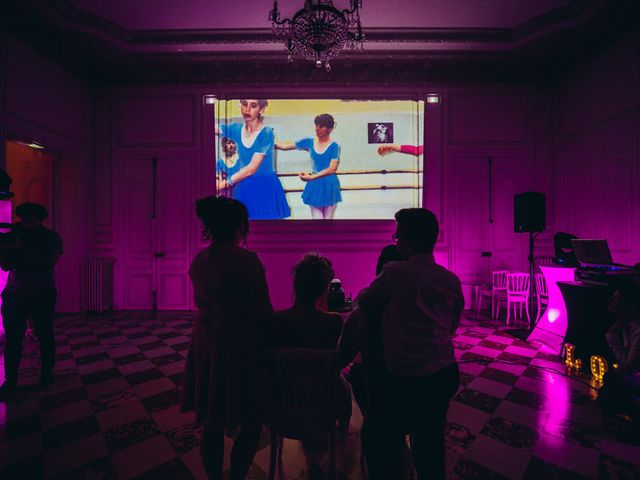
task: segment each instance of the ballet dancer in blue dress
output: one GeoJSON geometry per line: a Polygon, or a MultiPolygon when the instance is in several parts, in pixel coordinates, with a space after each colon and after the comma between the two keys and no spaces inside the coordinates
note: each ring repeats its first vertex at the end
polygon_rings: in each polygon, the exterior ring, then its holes
{"type": "Polygon", "coordinates": [[[233,141],[237,146],[239,168],[233,172],[227,171],[227,178],[219,177],[216,183],[217,191],[222,192],[227,191],[233,187],[233,197],[245,204],[248,210],[250,220],[273,219],[281,219],[289,217],[291,213],[282,184],[274,171],[273,162],[273,155],[275,139],[273,129],[263,123],[263,113],[268,104],[268,100],[244,99],[240,101],[240,110],[245,123],[221,124],[215,132],[233,141]]]}
{"type": "Polygon", "coordinates": [[[303,202],[310,206],[312,219],[333,219],[338,202],[342,201],[340,183],[336,174],[340,159],[340,146],[329,137],[335,126],[335,119],[329,114],[322,114],[315,117],[314,121],[316,134],[315,138],[304,138],[295,142],[276,142],[276,148],[280,150],[305,150],[309,152],[312,163],[312,173],[300,172],[298,175],[301,180],[306,183],[302,196],[303,202]]]}

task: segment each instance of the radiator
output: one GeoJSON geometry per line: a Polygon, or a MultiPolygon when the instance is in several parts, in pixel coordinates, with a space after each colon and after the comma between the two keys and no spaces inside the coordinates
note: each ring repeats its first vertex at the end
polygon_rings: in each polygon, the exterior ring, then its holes
{"type": "Polygon", "coordinates": [[[113,268],[114,260],[110,258],[88,258],[83,261],[82,282],[83,286],[82,291],[82,307],[84,312],[100,312],[112,310],[113,306],[113,268]]]}

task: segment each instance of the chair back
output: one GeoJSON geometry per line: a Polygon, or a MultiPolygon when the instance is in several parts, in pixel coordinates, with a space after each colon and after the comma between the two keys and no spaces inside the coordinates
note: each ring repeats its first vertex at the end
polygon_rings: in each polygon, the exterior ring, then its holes
{"type": "Polygon", "coordinates": [[[493,291],[502,291],[507,290],[507,276],[510,272],[507,270],[492,271],[492,287],[493,291]]]}
{"type": "Polygon", "coordinates": [[[548,290],[547,286],[546,281],[543,274],[537,273],[535,276],[536,285],[536,289],[538,296],[547,297],[548,297],[548,290]]]}
{"type": "Polygon", "coordinates": [[[301,349],[278,349],[271,352],[270,387],[269,424],[272,432],[288,438],[303,439],[315,434],[329,431],[334,428],[338,415],[338,388],[340,365],[339,350],[301,349]]]}
{"type": "Polygon", "coordinates": [[[507,294],[509,295],[528,296],[529,292],[529,283],[530,281],[528,273],[516,272],[507,274],[507,294]]]}

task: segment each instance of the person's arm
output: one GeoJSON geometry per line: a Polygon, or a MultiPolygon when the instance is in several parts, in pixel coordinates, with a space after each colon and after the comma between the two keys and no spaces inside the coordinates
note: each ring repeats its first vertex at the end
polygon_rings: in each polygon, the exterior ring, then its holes
{"type": "Polygon", "coordinates": [[[360,292],[357,299],[358,305],[365,315],[368,320],[373,317],[379,316],[388,300],[390,298],[391,290],[389,283],[389,279],[390,275],[388,270],[385,266],[380,274],[371,284],[371,285],[360,292]]]}
{"type": "Polygon", "coordinates": [[[331,160],[328,167],[314,174],[306,173],[299,173],[299,178],[304,182],[316,180],[323,177],[336,173],[339,163],[339,159],[337,160],[331,160]]]}
{"type": "Polygon", "coordinates": [[[353,361],[359,349],[358,336],[358,320],[357,316],[362,314],[359,309],[354,309],[349,316],[343,326],[341,336],[338,343],[338,348],[340,352],[340,366],[343,368],[353,361]]]}
{"type": "Polygon", "coordinates": [[[242,168],[237,172],[222,182],[227,184],[225,188],[227,188],[238,183],[251,176],[255,174],[262,162],[266,156],[266,154],[260,153],[254,153],[249,164],[242,168]]]}
{"type": "Polygon", "coordinates": [[[276,142],[275,145],[275,149],[280,150],[286,151],[291,150],[297,150],[298,148],[295,142],[276,142]]]}
{"type": "Polygon", "coordinates": [[[624,365],[628,352],[624,344],[624,328],[621,321],[616,321],[606,333],[606,340],[613,355],[616,360],[620,365],[624,365]]]}
{"type": "Polygon", "coordinates": [[[631,332],[628,345],[628,353],[626,359],[621,366],[621,370],[627,373],[635,373],[640,372],[640,327],[637,327],[631,332]]]}
{"type": "Polygon", "coordinates": [[[409,145],[387,144],[379,146],[377,150],[379,155],[385,155],[394,152],[412,155],[422,155],[424,147],[421,145],[417,146],[409,145]]]}
{"type": "Polygon", "coordinates": [[[265,332],[268,332],[273,318],[273,308],[270,300],[264,267],[255,253],[252,253],[247,270],[246,291],[250,292],[252,308],[255,316],[256,321],[259,327],[263,328],[265,332]]]}

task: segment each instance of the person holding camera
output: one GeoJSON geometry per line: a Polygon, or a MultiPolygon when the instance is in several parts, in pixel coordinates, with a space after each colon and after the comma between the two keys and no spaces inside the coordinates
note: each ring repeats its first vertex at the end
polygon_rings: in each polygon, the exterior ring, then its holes
{"type": "Polygon", "coordinates": [[[10,233],[6,234],[0,243],[0,267],[9,273],[7,283],[2,293],[2,303],[1,310],[6,337],[4,354],[5,380],[0,389],[0,395],[12,393],[17,387],[17,380],[24,336],[27,329],[27,318],[31,316],[32,325],[40,344],[41,374],[39,386],[45,388],[53,382],[52,371],[55,360],[55,342],[53,328],[56,294],[53,270],[59,257],[63,252],[61,237],[54,231],[45,227],[41,224],[48,216],[46,208],[38,204],[27,202],[18,206],[15,211],[20,221],[12,226],[10,233]]]}

